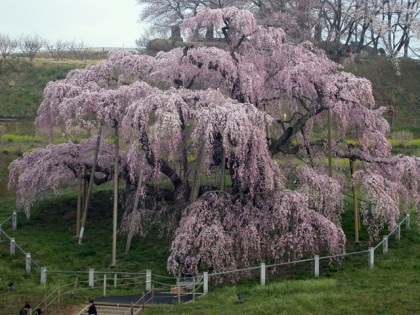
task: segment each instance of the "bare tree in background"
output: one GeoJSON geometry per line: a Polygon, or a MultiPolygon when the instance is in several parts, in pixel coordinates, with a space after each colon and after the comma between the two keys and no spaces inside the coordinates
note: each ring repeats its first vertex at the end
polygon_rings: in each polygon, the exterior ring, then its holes
{"type": "Polygon", "coordinates": [[[308,40],[314,40],[314,30],[320,22],[320,5],[322,3],[318,0],[275,0],[260,1],[250,1],[249,5],[248,5],[257,17],[260,23],[267,26],[282,28],[286,33],[288,41],[299,43],[308,40]]]}
{"type": "Polygon", "coordinates": [[[351,45],[356,52],[359,52],[367,46],[371,46],[376,50],[381,46],[389,57],[394,57],[400,54],[408,56],[409,51],[415,51],[416,41],[412,41],[413,38],[420,38],[419,34],[415,30],[417,25],[419,25],[420,10],[419,1],[405,0],[374,1],[368,0],[335,0],[327,1],[323,0],[321,8],[324,41],[338,44],[351,45]]]}
{"type": "Polygon", "coordinates": [[[18,45],[18,41],[17,40],[10,37],[9,35],[0,33],[0,52],[2,56],[3,59],[5,59],[15,50],[18,45]]]}
{"type": "Polygon", "coordinates": [[[84,44],[82,41],[77,43],[78,42],[73,41],[68,43],[68,48],[71,54],[74,59],[82,60],[87,58],[87,55],[88,49],[84,44]]]}
{"type": "Polygon", "coordinates": [[[21,36],[18,42],[19,47],[23,54],[27,57],[32,61],[35,57],[36,55],[43,46],[43,42],[42,38],[38,35],[34,34],[35,35],[21,35],[21,36]]]}
{"type": "Polygon", "coordinates": [[[419,24],[420,14],[420,5],[419,1],[405,0],[392,0],[388,1],[383,1],[383,4],[377,18],[379,27],[377,31],[380,32],[380,36],[386,52],[388,56],[393,57],[402,52],[405,57],[407,57],[410,50],[411,39],[414,37],[420,38],[413,29],[419,24]]]}
{"type": "MultiPolygon", "coordinates": [[[[383,50],[390,58],[401,54],[407,57],[411,53],[418,52],[418,42],[420,23],[420,8],[418,0],[395,0],[383,1],[361,0],[211,0],[136,0],[142,9],[140,20],[149,23],[154,31],[159,28],[168,34],[183,21],[187,18],[196,16],[199,11],[206,8],[214,9],[234,6],[247,9],[252,11],[261,24],[271,27],[281,27],[286,33],[288,42],[298,43],[309,40],[327,50],[341,51],[351,46],[353,52],[360,52],[364,50],[374,51],[383,50]]],[[[213,27],[208,26],[203,30],[197,29],[197,37],[206,40],[212,40],[215,36],[213,27]]]]}
{"type": "Polygon", "coordinates": [[[48,50],[52,58],[56,60],[58,60],[64,57],[66,49],[68,49],[70,45],[70,43],[62,40],[58,40],[55,42],[45,41],[44,43],[44,47],[48,50]]]}

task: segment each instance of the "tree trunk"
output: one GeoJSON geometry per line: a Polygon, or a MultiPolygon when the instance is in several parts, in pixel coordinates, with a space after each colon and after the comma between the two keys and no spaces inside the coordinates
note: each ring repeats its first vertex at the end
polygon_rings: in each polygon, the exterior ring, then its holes
{"type": "Polygon", "coordinates": [[[223,147],[222,153],[221,160],[219,177],[218,182],[219,189],[220,191],[224,191],[225,186],[225,182],[226,164],[226,157],[225,150],[223,147]]]}
{"type": "Polygon", "coordinates": [[[190,197],[190,203],[192,203],[196,201],[198,197],[199,193],[200,181],[200,172],[202,168],[204,162],[205,156],[205,141],[202,141],[200,145],[197,158],[192,181],[192,187],[190,197]]]}
{"type": "Polygon", "coordinates": [[[97,163],[98,156],[102,130],[102,126],[101,126],[98,132],[95,150],[93,163],[90,176],[88,187],[86,195],[84,202],[83,213],[80,231],[78,243],[82,245],[82,240],[83,238],[86,221],[90,197],[94,180],[95,171],[97,163]]]}

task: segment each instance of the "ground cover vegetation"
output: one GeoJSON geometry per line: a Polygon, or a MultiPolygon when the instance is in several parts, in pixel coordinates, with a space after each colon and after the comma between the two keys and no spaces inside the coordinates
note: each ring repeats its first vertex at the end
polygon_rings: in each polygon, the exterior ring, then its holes
{"type": "Polygon", "coordinates": [[[0,112],[2,117],[6,116],[13,117],[35,117],[38,104],[42,101],[42,92],[45,86],[49,81],[61,79],[71,70],[78,67],[83,67],[86,65],[81,61],[68,61],[54,62],[51,60],[34,59],[36,61],[30,62],[23,58],[10,57],[6,60],[0,59],[0,112]]]}
{"type": "MultiPolygon", "coordinates": [[[[369,270],[367,266],[367,255],[348,257],[340,267],[330,267],[327,261],[320,266],[320,279],[313,279],[312,265],[300,265],[289,267],[284,267],[273,274],[267,272],[267,286],[261,287],[257,276],[252,280],[244,280],[235,285],[219,286],[211,285],[209,295],[191,304],[149,307],[145,314],[257,314],[305,314],[309,313],[326,314],[376,314],[380,313],[397,314],[403,312],[414,315],[418,308],[419,280],[419,272],[420,235],[416,226],[412,224],[411,230],[402,229],[401,240],[397,241],[390,237],[388,254],[384,255],[378,249],[375,256],[375,269],[369,270]],[[237,304],[237,293],[241,293],[244,303],[237,304]]],[[[31,220],[27,221],[23,212],[18,215],[18,229],[14,231],[7,227],[6,232],[13,237],[22,248],[32,253],[33,259],[41,266],[47,266],[49,270],[87,270],[91,268],[104,271],[122,270],[141,271],[152,267],[154,274],[166,275],[166,259],[170,244],[170,239],[163,240],[151,235],[140,242],[133,242],[132,249],[128,255],[123,255],[123,241],[120,245],[118,267],[109,267],[110,253],[110,240],[112,225],[111,206],[108,201],[112,195],[112,189],[100,189],[95,192],[93,208],[90,217],[92,223],[87,231],[86,240],[83,246],[79,246],[72,240],[75,235],[76,227],[74,192],[64,192],[58,196],[39,201],[34,207],[31,220]]],[[[24,254],[18,253],[14,256],[9,255],[8,242],[2,242],[0,253],[1,288],[0,297],[0,306],[4,314],[16,314],[19,306],[26,302],[36,305],[47,295],[59,286],[75,281],[78,275],[59,275],[49,274],[47,285],[43,286],[39,285],[39,268],[33,266],[33,271],[29,274],[25,272],[24,254]],[[14,282],[15,292],[6,292],[7,283],[14,282]]],[[[73,300],[67,295],[61,297],[61,305],[58,309],[55,301],[48,311],[60,314],[69,314],[69,310],[80,310],[82,305],[90,298],[103,295],[100,283],[97,288],[85,291],[79,290],[73,300]]],[[[352,211],[350,198],[343,216],[343,223],[346,234],[352,237],[352,211]]],[[[347,251],[365,250],[368,240],[368,234],[363,230],[360,244],[349,243],[347,251]]],[[[1,202],[0,211],[0,220],[3,221],[14,207],[14,201],[1,202]]],[[[123,290],[111,292],[115,294],[133,294],[139,290],[135,289],[130,291],[123,290]]],[[[413,216],[412,223],[418,220],[413,216]]]]}

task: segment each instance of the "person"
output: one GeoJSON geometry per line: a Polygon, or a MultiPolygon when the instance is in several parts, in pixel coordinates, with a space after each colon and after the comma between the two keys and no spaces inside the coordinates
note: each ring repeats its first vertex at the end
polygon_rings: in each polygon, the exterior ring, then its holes
{"type": "Polygon", "coordinates": [[[32,313],[31,310],[31,306],[29,304],[25,304],[23,308],[19,311],[19,315],[30,315],[32,313]]]}
{"type": "Polygon", "coordinates": [[[13,287],[14,283],[13,282],[9,282],[7,286],[6,291],[9,292],[15,291],[15,288],[13,287]]]}
{"type": "Polygon", "coordinates": [[[89,306],[87,311],[89,315],[97,315],[96,307],[93,300],[91,300],[93,299],[89,300],[89,306]]]}

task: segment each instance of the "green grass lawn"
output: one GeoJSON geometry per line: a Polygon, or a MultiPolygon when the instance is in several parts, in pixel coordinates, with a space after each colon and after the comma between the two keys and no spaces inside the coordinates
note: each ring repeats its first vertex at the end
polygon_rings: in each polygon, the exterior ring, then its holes
{"type": "Polygon", "coordinates": [[[366,255],[348,260],[336,271],[322,273],[319,279],[270,279],[265,287],[257,284],[258,280],[253,283],[220,287],[211,287],[208,296],[199,299],[190,304],[184,305],[155,306],[148,308],[144,314],[290,314],[420,314],[420,235],[417,227],[407,231],[403,231],[401,241],[390,240],[389,254],[384,255],[377,249],[375,257],[375,266],[373,270],[368,269],[366,255]],[[244,304],[236,304],[238,291],[243,296],[244,304]]]}
{"type": "MultiPolygon", "coordinates": [[[[381,247],[376,250],[374,270],[369,270],[367,264],[367,254],[349,257],[339,268],[330,268],[325,260],[322,260],[319,279],[313,279],[311,266],[284,268],[272,276],[267,270],[267,286],[260,286],[258,277],[235,285],[217,286],[211,283],[208,295],[186,305],[151,306],[144,314],[405,314],[413,314],[420,313],[420,232],[412,218],[412,230],[402,230],[402,237],[400,241],[390,238],[388,255],[381,254],[381,247]],[[244,304],[236,304],[238,291],[242,294],[244,304]]],[[[51,270],[77,270],[86,271],[90,268],[103,271],[143,271],[151,268],[154,274],[168,275],[165,268],[169,247],[168,240],[159,239],[154,232],[146,239],[135,239],[130,255],[123,255],[125,238],[119,235],[118,248],[118,266],[113,268],[109,266],[111,259],[111,191],[97,188],[88,218],[85,238],[82,245],[78,245],[74,239],[75,229],[75,198],[73,192],[65,192],[61,196],[51,197],[39,202],[33,210],[31,218],[28,222],[23,213],[18,213],[18,229],[13,231],[9,228],[4,227],[22,248],[31,253],[38,265],[47,267],[51,270]]],[[[9,255],[9,243],[3,242],[0,247],[0,285],[2,290],[10,280],[15,283],[16,292],[0,292],[0,308],[7,314],[15,314],[18,306],[27,301],[36,304],[47,294],[56,288],[59,283],[73,282],[74,278],[49,275],[46,287],[39,285],[40,271],[35,265],[31,273],[26,273],[23,254],[18,253],[13,257],[9,255]]],[[[74,301],[63,298],[62,303],[79,304],[92,296],[101,296],[102,290],[81,292],[74,301]]],[[[0,204],[0,222],[9,216],[14,207],[12,200],[0,204]]],[[[364,245],[352,250],[365,249],[364,245]]]]}

